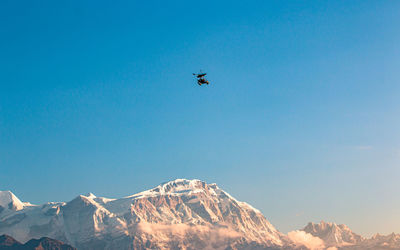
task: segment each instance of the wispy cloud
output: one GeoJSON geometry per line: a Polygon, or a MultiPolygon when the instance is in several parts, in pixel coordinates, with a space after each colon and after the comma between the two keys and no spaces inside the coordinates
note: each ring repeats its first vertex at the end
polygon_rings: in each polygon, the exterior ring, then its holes
{"type": "Polygon", "coordinates": [[[143,222],[140,222],[137,228],[139,232],[145,233],[150,235],[155,236],[159,239],[161,239],[166,243],[173,241],[182,241],[182,243],[185,239],[192,238],[194,234],[196,237],[208,239],[208,245],[205,247],[201,247],[204,249],[218,249],[222,247],[226,243],[233,239],[238,238],[244,236],[236,231],[226,228],[212,227],[197,225],[192,226],[184,224],[159,224],[143,222]]]}

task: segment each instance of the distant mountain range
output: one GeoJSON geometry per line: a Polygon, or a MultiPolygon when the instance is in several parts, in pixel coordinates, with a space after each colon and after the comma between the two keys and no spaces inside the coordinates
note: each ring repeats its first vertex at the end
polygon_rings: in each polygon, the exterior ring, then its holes
{"type": "Polygon", "coordinates": [[[400,249],[400,235],[394,234],[385,236],[377,235],[368,239],[354,233],[346,226],[322,222],[318,224],[310,223],[303,229],[284,234],[278,231],[259,211],[248,204],[237,200],[214,184],[208,184],[199,180],[176,179],[140,193],[119,199],[110,199],[96,196],[92,194],[81,195],[68,202],[51,202],[41,205],[34,205],[20,201],[11,191],[0,191],[0,234],[7,234],[22,242],[26,242],[33,238],[49,237],[69,244],[79,249],[331,249],[400,249]]]}
{"type": "Polygon", "coordinates": [[[43,237],[39,239],[32,239],[27,242],[24,244],[21,243],[10,236],[6,235],[1,235],[0,238],[0,250],[75,250],[77,249],[60,241],[52,239],[45,237],[43,237]]]}

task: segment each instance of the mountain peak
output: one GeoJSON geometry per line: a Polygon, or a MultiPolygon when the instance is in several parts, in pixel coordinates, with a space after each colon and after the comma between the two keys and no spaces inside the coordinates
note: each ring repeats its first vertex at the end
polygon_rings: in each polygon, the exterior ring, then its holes
{"type": "Polygon", "coordinates": [[[202,181],[197,179],[190,180],[186,179],[176,179],[176,180],[165,182],[152,189],[145,191],[139,193],[128,197],[139,198],[151,197],[163,195],[168,195],[179,196],[187,194],[191,194],[203,192],[210,189],[215,189],[219,188],[215,185],[209,185],[202,181]]]}
{"type": "Polygon", "coordinates": [[[162,187],[167,190],[170,189],[171,191],[177,188],[181,187],[190,188],[188,189],[204,188],[206,183],[198,179],[191,179],[193,180],[187,179],[181,179],[179,178],[174,180],[162,183],[157,187],[162,187]]]}
{"type": "Polygon", "coordinates": [[[165,182],[159,185],[159,186],[166,187],[182,187],[197,188],[204,187],[204,186],[206,183],[198,179],[191,179],[193,180],[187,179],[179,179],[179,178],[174,180],[166,182],[165,182]]]}
{"type": "Polygon", "coordinates": [[[84,196],[88,198],[95,199],[93,198],[97,198],[95,194],[94,196],[94,194],[90,192],[84,195],[84,196]]]}
{"type": "Polygon", "coordinates": [[[336,223],[330,222],[321,221],[320,223],[314,223],[310,222],[303,230],[307,233],[320,238],[329,246],[338,246],[351,245],[356,244],[362,241],[364,239],[360,235],[353,233],[347,225],[341,224],[337,225],[336,223]]]}
{"type": "Polygon", "coordinates": [[[9,226],[0,228],[0,233],[7,233],[21,241],[28,241],[32,236],[25,228],[33,228],[36,236],[48,236],[60,239],[81,249],[96,249],[95,244],[105,244],[107,249],[120,249],[120,244],[131,244],[131,238],[135,239],[135,246],[146,248],[156,248],[160,249],[175,248],[179,245],[183,248],[202,249],[207,248],[211,249],[238,245],[255,244],[261,246],[282,246],[286,239],[260,212],[246,203],[238,201],[214,184],[208,184],[200,180],[177,179],[159,185],[149,190],[131,196],[118,199],[109,199],[96,196],[90,193],[86,195],[80,195],[67,203],[52,203],[45,206],[35,206],[22,212],[10,211],[1,215],[9,226]],[[110,238],[119,239],[114,241],[103,241],[110,238]],[[187,242],[186,238],[197,240],[187,242]],[[151,237],[151,242],[147,245],[151,237]]]}
{"type": "Polygon", "coordinates": [[[0,206],[4,208],[17,211],[23,209],[24,207],[24,203],[23,203],[10,191],[0,191],[0,206]]]}

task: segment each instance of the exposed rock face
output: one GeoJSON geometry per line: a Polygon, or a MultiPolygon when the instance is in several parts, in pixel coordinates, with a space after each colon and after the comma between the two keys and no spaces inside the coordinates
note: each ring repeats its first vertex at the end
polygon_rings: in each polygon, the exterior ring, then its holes
{"type": "Polygon", "coordinates": [[[400,235],[392,233],[393,234],[385,235],[381,235],[377,234],[372,237],[368,239],[365,239],[361,244],[350,247],[344,248],[345,249],[372,249],[376,250],[385,249],[400,249],[400,235]]]}
{"type": "Polygon", "coordinates": [[[350,228],[342,224],[338,225],[334,223],[328,223],[323,221],[318,224],[313,223],[309,223],[303,230],[303,231],[321,239],[324,241],[325,247],[332,247],[338,249],[357,250],[364,250],[369,249],[373,250],[394,249],[400,249],[400,235],[393,233],[385,236],[377,234],[372,237],[368,239],[361,236],[351,231],[350,228]]]}
{"type": "Polygon", "coordinates": [[[322,239],[327,247],[337,247],[358,244],[364,240],[362,236],[359,235],[352,232],[346,225],[342,224],[338,225],[334,223],[326,222],[322,221],[318,224],[310,223],[302,230],[322,239]]]}
{"type": "Polygon", "coordinates": [[[23,249],[30,250],[30,249],[39,250],[75,250],[77,249],[60,241],[56,240],[46,237],[41,237],[43,238],[29,240],[28,242],[23,245],[23,249]]]}
{"type": "Polygon", "coordinates": [[[0,238],[0,249],[11,249],[11,247],[17,247],[22,246],[22,244],[10,236],[6,235],[1,235],[0,238]]]}
{"type": "Polygon", "coordinates": [[[400,249],[400,235],[393,234],[385,236],[377,235],[369,239],[352,232],[346,225],[323,222],[318,224],[309,223],[304,229],[293,231],[285,235],[276,230],[258,210],[243,202],[238,201],[214,184],[208,184],[199,180],[177,179],[140,193],[119,199],[110,199],[96,196],[92,194],[81,195],[68,202],[54,202],[38,205],[22,202],[9,191],[0,191],[0,234],[8,234],[18,240],[5,236],[0,237],[0,246],[3,241],[3,247],[35,247],[30,249],[73,249],[63,247],[62,241],[79,249],[107,249],[111,250],[140,249],[230,249],[234,250],[245,249],[251,250],[266,249],[309,249],[313,250],[328,249],[400,249]],[[40,240],[29,240],[33,238],[40,238],[40,240]],[[19,241],[28,243],[22,245],[19,241]]]}
{"type": "Polygon", "coordinates": [[[256,249],[279,248],[288,242],[286,237],[275,229],[260,212],[246,203],[238,201],[214,184],[208,184],[199,180],[178,179],[160,185],[153,189],[120,199],[109,199],[96,196],[92,194],[82,195],[67,203],[49,203],[39,206],[29,205],[4,215],[0,214],[0,233],[7,233],[19,240],[24,241],[34,237],[51,237],[68,243],[80,249],[190,249],[256,249]]]}
{"type": "Polygon", "coordinates": [[[60,241],[44,237],[40,239],[34,239],[30,240],[24,244],[20,243],[10,236],[6,235],[2,235],[1,237],[0,235],[0,250],[76,250],[76,248],[74,248],[60,241]]]}

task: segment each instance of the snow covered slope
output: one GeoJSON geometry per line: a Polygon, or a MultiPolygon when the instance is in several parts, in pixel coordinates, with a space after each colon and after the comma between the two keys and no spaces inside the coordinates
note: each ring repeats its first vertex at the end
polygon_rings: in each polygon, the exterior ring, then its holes
{"type": "Polygon", "coordinates": [[[310,223],[302,230],[313,235],[314,236],[318,237],[324,241],[326,246],[331,247],[333,246],[336,247],[359,244],[364,238],[352,232],[346,225],[342,224],[338,225],[334,223],[321,221],[320,224],[310,223]]]}
{"type": "Polygon", "coordinates": [[[364,250],[365,249],[400,249],[400,234],[399,234],[391,233],[393,234],[385,235],[375,234],[374,236],[369,239],[365,240],[362,245],[364,250]]]}
{"type": "Polygon", "coordinates": [[[0,213],[6,210],[7,210],[17,211],[22,209],[26,206],[28,206],[31,204],[21,202],[12,192],[8,191],[0,191],[0,213]]]}
{"type": "Polygon", "coordinates": [[[238,201],[215,184],[208,184],[199,180],[178,179],[160,185],[152,189],[119,199],[97,197],[93,194],[81,195],[68,202],[51,202],[41,205],[34,205],[20,201],[11,191],[0,191],[0,235],[7,234],[22,242],[35,238],[47,237],[59,240],[80,249],[244,249],[354,249],[400,249],[400,235],[394,234],[383,236],[379,235],[366,239],[354,233],[345,225],[323,222],[317,224],[309,223],[304,229],[291,232],[286,236],[273,227],[259,211],[246,203],[238,201]]]}
{"type": "Polygon", "coordinates": [[[392,233],[392,234],[385,236],[377,234],[372,237],[368,239],[361,236],[351,231],[351,229],[345,225],[342,224],[338,225],[334,223],[321,221],[321,222],[317,224],[313,223],[309,223],[303,230],[303,231],[321,239],[322,239],[326,248],[331,247],[334,249],[360,250],[364,250],[368,249],[372,250],[395,249],[400,249],[400,235],[392,233]]]}
{"type": "Polygon", "coordinates": [[[32,238],[49,237],[60,240],[81,249],[139,249],[150,248],[157,249],[174,248],[215,249],[261,247],[265,248],[270,247],[279,248],[287,243],[286,237],[275,229],[260,212],[246,203],[238,201],[214,184],[208,184],[199,180],[179,179],[159,185],[153,189],[120,199],[108,199],[91,194],[79,196],[67,203],[49,203],[38,206],[22,203],[10,192],[2,195],[1,204],[6,204],[9,211],[5,213],[0,213],[0,234],[8,234],[20,241],[25,241],[32,238]]]}

